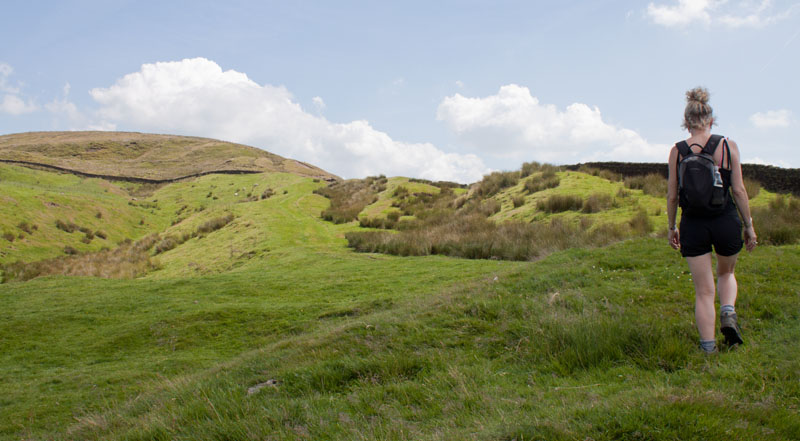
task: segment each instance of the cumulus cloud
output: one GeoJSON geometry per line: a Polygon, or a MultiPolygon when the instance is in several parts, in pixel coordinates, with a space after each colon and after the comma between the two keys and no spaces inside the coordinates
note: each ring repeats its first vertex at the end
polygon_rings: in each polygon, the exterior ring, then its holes
{"type": "Polygon", "coordinates": [[[792,168],[790,164],[784,160],[780,160],[767,161],[759,157],[753,157],[749,158],[743,158],[742,163],[748,164],[771,165],[780,167],[785,168],[792,168]]]}
{"type": "Polygon", "coordinates": [[[660,4],[650,3],[647,8],[646,13],[654,23],[667,27],[684,27],[696,23],[707,25],[713,22],[721,24],[731,28],[739,28],[743,27],[760,28],[786,18],[792,13],[794,6],[784,11],[775,13],[772,10],[771,0],[730,2],[729,0],[678,0],[677,4],[660,4]]]}
{"type": "Polygon", "coordinates": [[[792,120],[792,112],[786,109],[782,109],[778,110],[774,110],[765,112],[759,112],[750,116],[751,123],[758,128],[763,129],[790,127],[792,120]]]}
{"type": "Polygon", "coordinates": [[[633,130],[617,127],[604,121],[599,108],[580,103],[571,104],[562,111],[552,104],[543,104],[531,94],[528,88],[512,84],[501,87],[497,94],[482,98],[471,98],[456,94],[443,100],[439,105],[437,117],[451,128],[463,142],[481,153],[499,158],[513,159],[519,162],[533,160],[561,164],[603,160],[626,161],[654,161],[663,162],[668,153],[668,146],[649,143],[633,130]]]}
{"type": "MultiPolygon", "coordinates": [[[[257,146],[281,155],[308,162],[344,177],[361,177],[372,174],[403,175],[430,179],[473,182],[489,171],[480,158],[472,154],[465,155],[445,152],[430,143],[410,143],[393,140],[388,134],[375,129],[366,121],[336,123],[305,111],[285,87],[258,84],[242,73],[231,70],[224,71],[215,62],[202,58],[142,65],[140,71],[126,75],[109,87],[91,89],[90,94],[100,106],[98,113],[102,126],[166,133],[178,133],[205,136],[257,146]]],[[[313,101],[315,105],[324,104],[321,98],[313,101]]]]}
{"type": "Polygon", "coordinates": [[[31,100],[25,100],[20,95],[20,88],[13,86],[9,83],[9,78],[13,72],[12,67],[5,63],[0,63],[0,92],[4,93],[0,102],[0,112],[15,115],[20,115],[33,112],[38,110],[38,106],[31,100]]]}

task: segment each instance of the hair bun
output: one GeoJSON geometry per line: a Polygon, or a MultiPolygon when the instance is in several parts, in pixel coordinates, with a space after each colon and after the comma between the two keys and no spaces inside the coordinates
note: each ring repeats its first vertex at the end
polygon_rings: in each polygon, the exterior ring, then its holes
{"type": "Polygon", "coordinates": [[[702,104],[707,104],[709,100],[709,93],[707,89],[702,87],[698,87],[688,91],[686,94],[688,103],[693,101],[698,102],[702,104]]]}

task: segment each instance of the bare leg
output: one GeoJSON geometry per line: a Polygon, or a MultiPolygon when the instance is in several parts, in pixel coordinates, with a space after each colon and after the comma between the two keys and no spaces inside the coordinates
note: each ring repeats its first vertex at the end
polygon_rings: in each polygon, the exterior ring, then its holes
{"type": "Polygon", "coordinates": [[[700,335],[701,340],[715,340],[715,292],[714,275],[712,269],[712,263],[711,254],[708,253],[700,256],[686,258],[689,266],[696,292],[696,305],[695,314],[697,327],[700,335]]]}
{"type": "Polygon", "coordinates": [[[738,285],[734,274],[734,270],[738,254],[731,256],[721,256],[717,255],[717,278],[720,301],[720,305],[730,305],[735,306],[737,294],[738,285]]]}

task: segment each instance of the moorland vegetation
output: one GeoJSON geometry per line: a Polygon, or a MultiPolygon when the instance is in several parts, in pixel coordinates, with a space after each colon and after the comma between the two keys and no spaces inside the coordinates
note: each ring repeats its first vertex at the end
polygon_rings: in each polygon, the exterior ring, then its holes
{"type": "Polygon", "coordinates": [[[800,439],[800,364],[794,351],[799,335],[800,199],[747,184],[760,241],[765,246],[742,256],[737,268],[741,296],[736,305],[747,344],[709,359],[696,350],[691,279],[683,260],[665,244],[664,178],[624,176],[598,169],[572,170],[528,162],[518,171],[493,173],[472,186],[384,176],[328,184],[322,177],[280,172],[238,175],[211,174],[177,182],[153,184],[105,180],[0,164],[0,322],[0,439],[62,440],[283,439],[490,439],[494,440],[731,439],[800,439]]]}

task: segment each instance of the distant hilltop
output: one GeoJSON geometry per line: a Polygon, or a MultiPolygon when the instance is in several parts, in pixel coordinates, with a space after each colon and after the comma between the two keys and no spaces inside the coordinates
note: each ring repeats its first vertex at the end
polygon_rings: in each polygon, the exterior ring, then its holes
{"type": "Polygon", "coordinates": [[[167,182],[214,173],[246,173],[283,172],[330,181],[341,180],[337,176],[310,164],[280,156],[254,147],[206,138],[184,136],[149,134],[130,132],[85,131],[81,132],[34,132],[14,134],[0,136],[0,162],[53,169],[91,177],[146,182],[167,182]]]}

